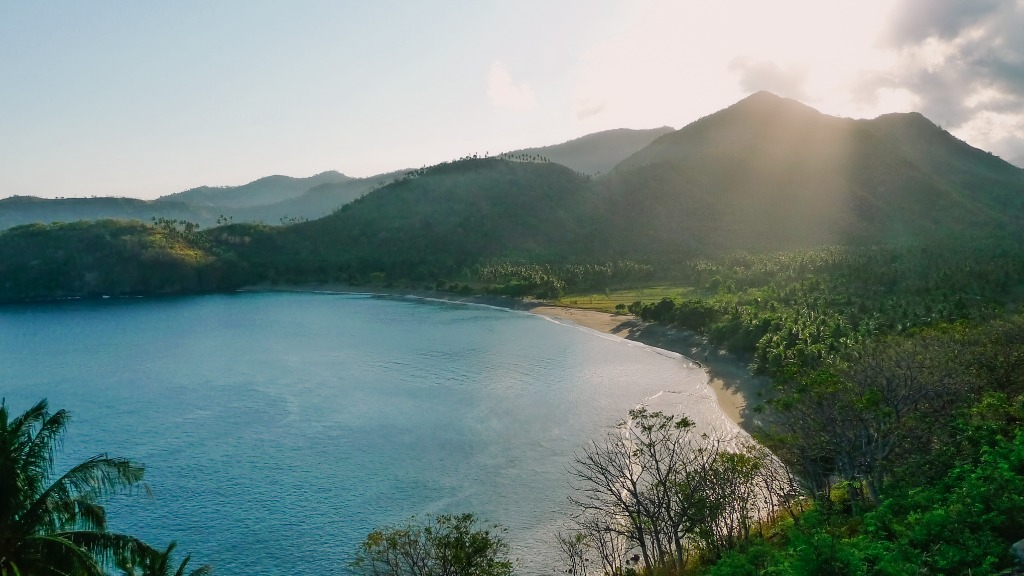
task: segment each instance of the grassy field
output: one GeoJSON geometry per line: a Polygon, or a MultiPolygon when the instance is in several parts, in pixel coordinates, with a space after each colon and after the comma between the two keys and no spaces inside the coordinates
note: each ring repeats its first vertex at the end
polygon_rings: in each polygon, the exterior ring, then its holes
{"type": "Polygon", "coordinates": [[[637,300],[645,302],[657,301],[665,297],[675,298],[680,300],[697,297],[701,294],[695,288],[672,285],[661,285],[639,288],[623,289],[592,293],[567,294],[554,302],[555,305],[592,310],[607,312],[614,312],[617,304],[628,305],[637,300]]]}

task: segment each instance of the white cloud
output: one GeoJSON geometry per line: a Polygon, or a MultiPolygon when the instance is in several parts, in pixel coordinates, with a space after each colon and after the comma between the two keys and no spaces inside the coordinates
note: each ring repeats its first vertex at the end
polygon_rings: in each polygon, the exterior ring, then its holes
{"type": "Polygon", "coordinates": [[[603,101],[586,98],[576,100],[576,117],[579,121],[600,114],[605,109],[606,103],[603,101]]]}
{"type": "Polygon", "coordinates": [[[516,84],[508,70],[503,63],[497,61],[492,64],[488,76],[488,88],[487,92],[488,98],[492,105],[500,109],[523,110],[533,107],[536,103],[536,97],[530,85],[525,83],[516,84]]]}
{"type": "Polygon", "coordinates": [[[1024,0],[807,0],[683,2],[676,0],[636,0],[620,5],[612,28],[580,55],[572,75],[571,107],[577,121],[591,129],[624,126],[682,125],[762,89],[798,99],[828,114],[867,118],[890,112],[918,111],[970,143],[1020,163],[1024,153],[1024,51],[1024,0]]]}
{"type": "Polygon", "coordinates": [[[748,92],[755,92],[761,90],[766,90],[781,96],[802,100],[806,99],[803,86],[807,77],[807,69],[799,65],[794,65],[784,69],[773,61],[760,60],[747,56],[736,58],[728,64],[728,70],[737,74],[742,88],[748,92]]]}
{"type": "MultiPolygon", "coordinates": [[[[848,90],[847,80],[872,54],[872,43],[882,25],[880,15],[889,0],[780,0],[773,2],[750,2],[746,0],[720,0],[716,2],[680,2],[676,0],[638,0],[620,5],[614,27],[580,55],[573,77],[573,101],[605,102],[605,108],[598,118],[576,114],[590,126],[685,124],[705,114],[712,113],[753,92],[766,89],[819,106],[827,99],[848,90]]],[[[829,106],[831,113],[849,113],[847,103],[829,106]]]]}
{"type": "Polygon", "coordinates": [[[1024,26],[1024,3],[1019,0],[980,0],[968,3],[955,0],[900,0],[887,30],[880,36],[893,59],[890,65],[864,77],[863,87],[869,90],[901,90],[913,94],[917,110],[974,146],[989,150],[1019,165],[1024,156],[1024,38],[1019,32],[1024,26]]]}

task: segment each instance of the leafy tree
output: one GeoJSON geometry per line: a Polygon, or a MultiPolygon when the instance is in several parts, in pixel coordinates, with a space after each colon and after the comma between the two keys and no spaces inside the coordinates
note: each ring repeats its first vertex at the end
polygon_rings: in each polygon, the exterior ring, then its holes
{"type": "Polygon", "coordinates": [[[69,413],[62,409],[50,415],[46,400],[42,400],[22,414],[12,419],[5,403],[0,403],[0,575],[72,575],[103,576],[105,564],[142,558],[154,551],[136,538],[107,531],[105,510],[100,503],[104,497],[139,484],[143,476],[143,466],[125,459],[100,454],[76,465],[54,479],[54,457],[69,420],[69,413]]]}
{"type": "MultiPolygon", "coordinates": [[[[867,344],[845,361],[830,363],[829,369],[792,381],[776,381],[770,405],[774,412],[769,428],[762,436],[778,454],[795,468],[814,494],[828,495],[831,480],[837,478],[864,484],[872,504],[880,503],[885,480],[895,467],[940,440],[949,414],[966,403],[969,398],[954,351],[961,350],[954,334],[918,334],[911,338],[888,338],[867,344]]],[[[859,489],[850,493],[857,498],[859,489]]]]}
{"type": "Polygon", "coordinates": [[[505,529],[497,525],[479,528],[475,516],[468,514],[431,516],[422,524],[413,523],[400,527],[385,527],[372,531],[360,546],[348,568],[353,574],[368,576],[512,576],[514,563],[509,559],[509,548],[503,537],[505,529]]]}
{"type": "Polygon", "coordinates": [[[682,571],[696,554],[715,558],[749,536],[757,521],[781,511],[793,491],[792,480],[769,454],[755,446],[732,439],[696,433],[693,422],[688,418],[640,408],[629,411],[629,420],[620,423],[617,431],[591,444],[575,457],[569,471],[577,483],[575,496],[569,498],[579,511],[577,519],[578,535],[559,543],[572,566],[598,564],[585,556],[592,551],[608,573],[625,570],[625,552],[637,552],[630,562],[651,571],[663,566],[682,571]],[[581,553],[586,561],[578,561],[581,553]]]}

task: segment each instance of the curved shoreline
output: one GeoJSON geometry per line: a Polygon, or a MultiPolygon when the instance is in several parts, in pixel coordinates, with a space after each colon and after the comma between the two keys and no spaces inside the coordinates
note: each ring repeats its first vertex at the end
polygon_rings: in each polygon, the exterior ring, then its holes
{"type": "Polygon", "coordinates": [[[712,345],[695,333],[643,322],[631,316],[554,305],[499,296],[460,295],[442,292],[409,290],[371,289],[341,284],[250,286],[240,291],[316,292],[392,296],[410,296],[445,301],[487,305],[523,311],[579,325],[590,329],[681,354],[702,367],[708,376],[708,385],[713,391],[724,415],[750,433],[758,427],[757,414],[753,411],[760,403],[761,392],[767,388],[767,378],[752,375],[744,362],[712,345]]]}
{"type": "Polygon", "coordinates": [[[525,303],[524,309],[532,313],[572,322],[591,329],[681,354],[703,368],[708,377],[708,385],[714,393],[722,410],[728,418],[749,432],[758,427],[757,415],[754,411],[761,403],[761,394],[769,384],[767,378],[751,374],[746,363],[710,344],[702,337],[696,333],[643,322],[630,315],[620,315],[590,310],[556,306],[540,303],[525,303]]]}

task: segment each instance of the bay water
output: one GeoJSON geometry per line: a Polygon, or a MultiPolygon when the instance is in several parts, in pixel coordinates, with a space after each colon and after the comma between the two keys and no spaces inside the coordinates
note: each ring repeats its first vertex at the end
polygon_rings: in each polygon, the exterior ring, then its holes
{"type": "Polygon", "coordinates": [[[149,491],[115,497],[107,504],[110,528],[162,546],[176,539],[179,553],[192,552],[195,562],[212,564],[219,576],[267,574],[341,574],[362,538],[376,527],[430,514],[473,512],[484,522],[502,524],[522,574],[552,574],[560,568],[554,534],[567,523],[571,485],[566,469],[589,441],[611,432],[629,409],[644,403],[655,409],[686,412],[703,429],[736,430],[720,411],[703,370],[684,357],[577,326],[514,310],[406,297],[303,293],[247,293],[232,295],[155,299],[113,299],[0,307],[0,392],[15,415],[42,398],[74,415],[58,461],[58,470],[100,452],[144,462],[149,491]]]}

